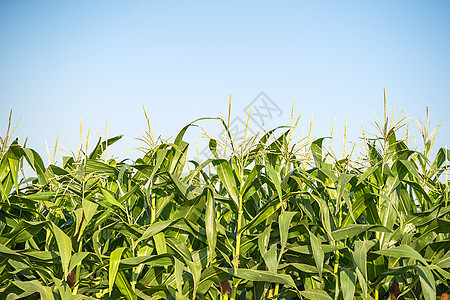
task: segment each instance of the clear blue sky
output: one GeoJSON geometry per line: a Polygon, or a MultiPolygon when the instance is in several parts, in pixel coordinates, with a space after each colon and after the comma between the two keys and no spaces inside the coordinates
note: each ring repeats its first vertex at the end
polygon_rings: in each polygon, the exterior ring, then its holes
{"type": "MultiPolygon", "coordinates": [[[[166,138],[175,134],[186,124],[199,117],[226,114],[230,94],[232,94],[232,116],[245,118],[244,108],[263,90],[284,113],[266,123],[268,127],[288,124],[292,101],[296,100],[295,113],[304,112],[298,133],[307,132],[310,119],[314,114],[313,135],[327,136],[336,117],[336,138],[341,140],[346,116],[348,120],[349,139],[356,140],[360,134],[361,120],[369,130],[369,121],[374,121],[373,111],[382,116],[384,86],[387,90],[389,109],[404,110],[407,117],[426,119],[425,108],[429,106],[432,125],[443,122],[437,141],[438,146],[445,146],[450,140],[450,1],[224,1],[220,2],[204,1],[4,1],[0,3],[0,131],[5,134],[9,109],[13,109],[15,122],[22,117],[17,133],[44,156],[46,139],[51,148],[59,134],[59,144],[74,151],[78,143],[79,121],[82,116],[85,136],[89,127],[94,138],[98,129],[103,136],[106,119],[110,135],[125,134],[125,138],[114,148],[117,155],[124,157],[123,150],[141,145],[135,138],[140,136],[146,125],[142,105],[146,107],[155,134],[166,138]]],[[[191,143],[200,132],[194,130],[187,137],[191,143]]]]}

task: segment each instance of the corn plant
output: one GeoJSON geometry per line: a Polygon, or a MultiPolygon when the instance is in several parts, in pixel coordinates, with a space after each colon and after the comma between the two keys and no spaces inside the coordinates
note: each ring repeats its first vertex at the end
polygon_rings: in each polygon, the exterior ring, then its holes
{"type": "Polygon", "coordinates": [[[425,147],[422,152],[408,147],[408,137],[397,137],[406,121],[391,122],[385,113],[384,120],[375,124],[380,133],[370,138],[363,132],[366,153],[354,160],[350,154],[340,158],[324,146],[325,138],[293,142],[293,131],[298,122],[266,132],[261,136],[246,136],[239,142],[233,139],[228,129],[229,121],[218,118],[227,137],[223,143],[211,136],[208,144],[213,158],[202,161],[188,160],[188,145],[183,136],[192,125],[214,119],[200,119],[185,126],[172,142],[154,139],[150,131],[142,140],[147,143],[143,156],[132,163],[106,157],[107,147],[120,140],[121,136],[100,140],[88,154],[87,147],[77,155],[64,157],[61,166],[51,163],[46,167],[38,153],[15,140],[3,147],[0,163],[0,299],[320,299],[445,299],[450,289],[450,211],[447,173],[449,150],[440,148],[432,158],[433,133],[428,132],[429,124],[422,127],[425,147]],[[28,165],[36,176],[27,179],[22,171],[28,165]]]}

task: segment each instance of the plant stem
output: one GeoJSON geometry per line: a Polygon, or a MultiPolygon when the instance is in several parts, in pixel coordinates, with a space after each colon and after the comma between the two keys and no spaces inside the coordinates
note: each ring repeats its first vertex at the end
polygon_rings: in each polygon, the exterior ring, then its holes
{"type": "MultiPolygon", "coordinates": [[[[77,291],[79,286],[79,282],[81,270],[81,262],[76,266],[75,283],[72,293],[74,295],[78,294],[77,293],[77,291]]],[[[81,253],[82,251],[82,247],[83,239],[81,239],[79,243],[78,249],[78,253],[81,253]]]]}
{"type": "Polygon", "coordinates": [[[274,295],[278,295],[279,291],[279,284],[276,284],[274,290],[274,295]]]}
{"type": "Polygon", "coordinates": [[[150,178],[147,184],[148,185],[147,190],[147,203],[150,202],[151,208],[150,206],[151,214],[151,221],[150,219],[151,224],[153,224],[156,218],[156,200],[152,195],[151,193],[152,189],[152,178],[150,178]]]}
{"type": "MultiPolygon", "coordinates": [[[[240,249],[241,239],[241,235],[240,230],[242,226],[242,216],[243,212],[242,205],[242,198],[243,197],[239,196],[239,204],[237,220],[236,240],[235,253],[233,261],[234,272],[237,273],[239,262],[240,249]]],[[[235,300],[237,290],[238,280],[234,280],[233,284],[234,282],[232,291],[231,300],[235,300]]]]}
{"type": "Polygon", "coordinates": [[[156,201],[155,197],[152,197],[151,193],[150,195],[152,208],[151,206],[151,223],[152,225],[155,221],[156,217],[156,201]]]}
{"type": "Polygon", "coordinates": [[[241,233],[239,232],[241,228],[242,220],[242,211],[243,210],[239,209],[238,216],[238,224],[236,236],[236,246],[235,251],[234,264],[235,272],[236,272],[238,267],[239,261],[240,250],[241,238],[241,233]]]}

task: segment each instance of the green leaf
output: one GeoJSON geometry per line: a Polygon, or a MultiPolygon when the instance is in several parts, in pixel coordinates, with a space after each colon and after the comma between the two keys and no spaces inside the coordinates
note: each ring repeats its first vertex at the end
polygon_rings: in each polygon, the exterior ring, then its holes
{"type": "Polygon", "coordinates": [[[303,272],[308,273],[318,274],[318,271],[316,267],[312,265],[308,264],[298,263],[287,263],[289,264],[281,265],[280,264],[280,269],[285,267],[288,266],[292,266],[299,270],[303,272]]]}
{"type": "Polygon", "coordinates": [[[275,273],[277,272],[278,267],[277,246],[276,244],[272,244],[268,251],[267,251],[263,254],[263,258],[268,270],[269,271],[275,273]]]}
{"type": "Polygon", "coordinates": [[[101,138],[99,138],[98,142],[94,149],[89,156],[90,159],[96,159],[100,158],[101,154],[106,150],[107,146],[109,146],[111,145],[123,137],[123,135],[119,135],[108,139],[108,140],[101,142],[101,138]]]}
{"type": "Polygon", "coordinates": [[[13,244],[23,243],[23,242],[27,241],[34,236],[44,227],[45,227],[48,222],[46,221],[36,222],[20,221],[14,228],[11,232],[4,234],[0,236],[0,243],[6,246],[13,244]]]}
{"type": "Polygon", "coordinates": [[[212,161],[212,163],[215,168],[220,179],[222,184],[223,184],[231,198],[233,199],[237,206],[239,206],[239,194],[236,180],[229,162],[223,159],[217,159],[212,161]]]}
{"type": "Polygon", "coordinates": [[[116,177],[119,173],[117,169],[109,165],[102,162],[90,159],[87,159],[86,162],[85,169],[88,174],[102,174],[108,176],[116,177]]]}
{"type": "Polygon", "coordinates": [[[316,289],[312,289],[308,290],[300,291],[300,294],[304,297],[311,300],[333,300],[325,291],[316,289]]]}
{"type": "Polygon", "coordinates": [[[124,271],[119,271],[117,275],[116,282],[116,284],[118,288],[122,295],[124,295],[127,300],[137,300],[137,296],[131,287],[123,272],[124,271]]]}
{"type": "Polygon", "coordinates": [[[41,158],[37,152],[31,149],[23,148],[24,153],[26,159],[30,165],[36,173],[38,177],[39,184],[44,186],[47,182],[45,175],[45,167],[41,158]]]}
{"type": "Polygon", "coordinates": [[[182,297],[183,278],[182,276],[184,268],[184,264],[180,261],[177,259],[175,259],[175,275],[176,285],[177,289],[178,297],[182,297]]]}
{"type": "MultiPolygon", "coordinates": [[[[303,245],[301,246],[291,246],[287,248],[287,250],[297,252],[297,253],[313,255],[313,253],[311,245],[303,245]]],[[[322,244],[321,247],[322,251],[325,253],[335,252],[335,251],[344,249],[347,247],[339,246],[334,246],[326,244],[322,244]]]]}
{"type": "Polygon", "coordinates": [[[342,200],[342,196],[345,190],[347,185],[349,182],[354,176],[355,175],[351,175],[343,173],[344,174],[340,174],[338,181],[337,188],[337,195],[336,207],[336,211],[339,211],[340,204],[342,200]]]}
{"type": "Polygon", "coordinates": [[[97,204],[92,202],[85,199],[82,200],[82,205],[84,216],[86,220],[86,224],[88,224],[91,220],[95,213],[96,213],[98,206],[97,204]]]}
{"type": "Polygon", "coordinates": [[[205,217],[205,227],[207,239],[207,242],[209,250],[209,255],[208,260],[211,265],[215,255],[215,250],[217,241],[216,210],[214,202],[214,197],[212,191],[208,189],[207,196],[206,210],[205,217]]]}
{"type": "Polygon", "coordinates": [[[322,272],[324,260],[324,254],[321,243],[321,240],[315,236],[312,232],[309,232],[311,246],[313,254],[317,269],[319,273],[319,276],[322,277],[322,272]]]}
{"type": "Polygon", "coordinates": [[[374,241],[369,241],[366,240],[362,241],[355,241],[355,250],[352,254],[356,267],[357,267],[363,276],[365,281],[367,282],[367,255],[368,251],[377,243],[374,241]]]}
{"type": "Polygon", "coordinates": [[[401,164],[402,164],[406,167],[409,172],[409,173],[412,177],[418,181],[420,181],[422,180],[418,172],[417,167],[414,163],[414,162],[406,160],[400,160],[401,164]]]}
{"type": "Polygon", "coordinates": [[[261,208],[256,216],[239,231],[239,233],[241,233],[256,226],[265,220],[270,216],[274,214],[281,206],[281,203],[273,199],[267,203],[261,208]]]}
{"type": "Polygon", "coordinates": [[[115,282],[120,263],[122,254],[126,248],[127,247],[120,247],[122,248],[118,248],[113,251],[112,252],[110,256],[109,271],[109,293],[111,296],[112,289],[115,282]]]}
{"type": "Polygon", "coordinates": [[[342,223],[341,228],[345,227],[353,223],[356,223],[356,219],[360,217],[362,213],[366,210],[366,208],[370,206],[370,204],[373,204],[373,197],[372,195],[368,193],[364,193],[364,194],[357,198],[351,205],[351,210],[347,215],[342,223]]]}
{"type": "Polygon", "coordinates": [[[73,270],[78,264],[82,264],[81,263],[85,257],[91,253],[88,252],[78,252],[73,255],[70,261],[69,266],[68,268],[69,272],[73,270]]]}
{"type": "Polygon", "coordinates": [[[176,219],[170,219],[172,220],[159,221],[152,224],[148,226],[144,233],[142,235],[136,242],[137,244],[143,241],[148,239],[157,234],[169,226],[176,221],[178,220],[176,219]]]}
{"type": "Polygon", "coordinates": [[[243,185],[241,186],[240,190],[240,194],[243,201],[245,201],[255,193],[258,188],[259,183],[258,180],[258,175],[260,175],[260,171],[264,167],[260,165],[255,165],[251,171],[246,178],[243,185]]]}
{"type": "Polygon", "coordinates": [[[441,268],[450,268],[450,249],[445,255],[438,260],[435,264],[441,268]]]}
{"type": "Polygon", "coordinates": [[[39,281],[35,280],[31,281],[12,281],[12,285],[13,284],[22,290],[28,292],[37,292],[39,293],[42,300],[54,300],[54,297],[52,291],[50,287],[43,286],[39,281]]]}
{"type": "Polygon", "coordinates": [[[8,160],[10,168],[11,174],[15,187],[16,191],[18,191],[19,190],[18,185],[18,178],[19,160],[15,157],[9,157],[8,160]]]}
{"type": "Polygon", "coordinates": [[[282,195],[281,181],[280,176],[270,164],[266,163],[265,168],[266,168],[266,172],[268,176],[272,182],[275,186],[279,199],[280,203],[283,200],[282,195]]]}
{"type": "Polygon", "coordinates": [[[311,143],[310,149],[315,163],[316,168],[317,167],[321,167],[322,161],[323,161],[322,154],[322,146],[323,140],[326,138],[320,138],[315,140],[311,143]]]}
{"type": "Polygon", "coordinates": [[[159,232],[153,236],[154,243],[158,254],[161,255],[167,253],[167,247],[164,233],[163,232],[159,232]]]}
{"type": "Polygon", "coordinates": [[[434,279],[433,273],[431,271],[429,267],[415,265],[413,268],[416,269],[419,275],[421,285],[422,289],[422,292],[425,298],[425,300],[435,300],[436,298],[436,283],[434,279]]]}
{"type": "Polygon", "coordinates": [[[354,299],[355,288],[356,284],[356,276],[353,268],[342,268],[341,272],[340,273],[340,278],[341,288],[344,300],[350,300],[354,299]]]}
{"type": "Polygon", "coordinates": [[[23,263],[27,263],[26,259],[27,258],[17,252],[7,247],[0,243],[0,252],[2,255],[2,257],[9,258],[7,259],[19,261],[23,263]]]}
{"type": "Polygon", "coordinates": [[[358,178],[358,181],[356,185],[358,185],[368,178],[381,167],[380,166],[378,163],[377,165],[373,166],[367,168],[363,174],[358,178]]]}
{"type": "Polygon", "coordinates": [[[280,242],[283,249],[286,245],[288,237],[289,227],[293,218],[297,213],[298,212],[287,212],[287,211],[281,214],[280,214],[279,218],[280,242]]]}
{"type": "Polygon", "coordinates": [[[390,230],[383,226],[378,225],[360,224],[351,224],[347,226],[333,231],[332,230],[331,236],[332,236],[334,240],[340,240],[344,239],[351,238],[361,233],[368,231],[387,232],[391,232],[390,230]]]}
{"type": "Polygon", "coordinates": [[[36,201],[48,201],[54,199],[57,194],[57,193],[54,192],[44,191],[43,192],[39,192],[27,195],[19,195],[20,198],[23,198],[36,201]]]}
{"type": "Polygon", "coordinates": [[[235,277],[251,281],[260,281],[274,283],[283,284],[290,287],[295,287],[295,283],[289,275],[260,270],[246,269],[239,268],[235,274],[234,269],[219,268],[222,270],[235,277]]]}
{"type": "Polygon", "coordinates": [[[123,205],[119,202],[117,201],[113,195],[113,193],[103,188],[100,188],[101,193],[102,193],[106,200],[107,201],[111,204],[117,206],[123,210],[124,212],[125,210],[125,209],[123,205]]]}
{"type": "Polygon", "coordinates": [[[167,149],[158,149],[156,152],[156,163],[153,169],[149,179],[152,180],[155,175],[160,168],[169,150],[167,149]]]}
{"type": "Polygon", "coordinates": [[[259,234],[258,241],[258,247],[260,252],[263,257],[265,253],[266,253],[268,244],[269,243],[271,228],[271,226],[267,226],[263,232],[259,234]]]}
{"type": "Polygon", "coordinates": [[[68,300],[70,299],[72,295],[72,291],[69,286],[65,281],[59,279],[52,276],[52,279],[55,283],[55,285],[60,295],[62,300],[68,300]]]}
{"type": "Polygon", "coordinates": [[[167,254],[155,255],[145,255],[127,258],[121,259],[120,262],[120,269],[127,269],[133,267],[138,266],[142,264],[154,267],[157,266],[168,266],[173,265],[173,256],[170,254],[165,253],[167,254]]]}
{"type": "Polygon", "coordinates": [[[437,172],[444,162],[447,162],[449,157],[450,157],[450,149],[448,149],[440,148],[437,153],[429,172],[437,172]]]}
{"type": "Polygon", "coordinates": [[[217,153],[217,141],[214,139],[210,139],[209,142],[209,148],[211,152],[217,160],[218,158],[219,160],[219,157],[217,153]]]}
{"type": "Polygon", "coordinates": [[[185,259],[185,263],[186,263],[191,274],[193,279],[194,283],[193,297],[196,298],[195,297],[200,279],[201,277],[201,272],[202,268],[200,264],[197,264],[189,260],[185,259]]]}
{"type": "Polygon", "coordinates": [[[167,237],[166,241],[168,246],[174,251],[181,256],[186,260],[191,260],[192,262],[192,256],[190,251],[187,247],[185,243],[182,242],[177,239],[171,237],[167,237]]]}
{"type": "Polygon", "coordinates": [[[205,167],[211,163],[212,159],[208,159],[200,164],[199,164],[195,161],[190,160],[192,161],[189,162],[196,164],[196,166],[195,170],[191,171],[188,176],[187,176],[183,178],[183,182],[188,182],[192,180],[198,173],[202,172],[202,171],[205,167]]]}
{"type": "Polygon", "coordinates": [[[210,196],[212,192],[209,188],[205,188],[200,195],[192,199],[185,201],[177,208],[175,212],[172,216],[173,219],[184,218],[192,222],[197,222],[198,219],[202,214],[207,197],[211,197],[210,196]]]}
{"type": "Polygon", "coordinates": [[[221,282],[229,278],[230,274],[222,269],[214,266],[211,266],[203,271],[199,282],[197,290],[197,294],[201,295],[205,294],[208,290],[212,288],[214,284],[214,282],[221,282]]]}
{"type": "Polygon", "coordinates": [[[64,276],[66,278],[67,278],[69,271],[69,266],[71,258],[72,248],[72,242],[70,238],[56,225],[52,222],[52,228],[57,244],[61,260],[64,276]]]}
{"type": "Polygon", "coordinates": [[[404,257],[405,258],[410,258],[421,261],[425,266],[428,266],[428,264],[424,258],[415,250],[408,245],[404,244],[397,247],[381,250],[380,250],[372,252],[381,255],[393,257],[398,258],[404,257]]]}

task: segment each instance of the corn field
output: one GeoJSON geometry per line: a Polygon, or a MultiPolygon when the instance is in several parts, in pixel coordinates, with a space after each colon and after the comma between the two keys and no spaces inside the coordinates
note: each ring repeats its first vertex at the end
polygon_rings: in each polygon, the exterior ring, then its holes
{"type": "Polygon", "coordinates": [[[385,113],[384,119],[373,124],[379,133],[371,136],[363,132],[359,157],[354,149],[340,158],[327,146],[329,138],[293,140],[296,122],[270,130],[259,136],[246,136],[241,140],[235,140],[228,129],[229,119],[200,119],[185,126],[172,142],[154,139],[150,131],[141,139],[146,143],[142,157],[130,163],[106,156],[108,148],[122,136],[101,139],[89,153],[87,146],[76,154],[64,156],[60,164],[50,163],[46,166],[39,153],[11,139],[9,132],[1,141],[0,183],[0,299],[233,299],[426,299],[447,299],[450,288],[450,214],[447,148],[433,149],[434,133],[427,124],[420,123],[424,144],[421,150],[408,146],[408,131],[404,135],[406,121],[393,122],[385,113]],[[196,161],[188,159],[188,144],[184,139],[185,132],[200,122],[221,122],[225,133],[224,141],[209,137],[210,160],[196,161]],[[27,165],[34,176],[24,176],[27,165]]]}

